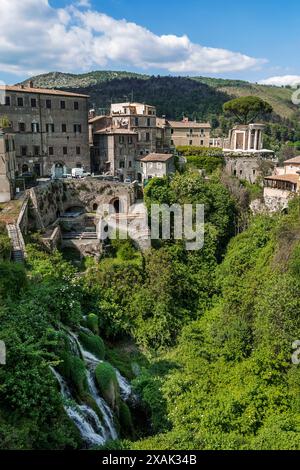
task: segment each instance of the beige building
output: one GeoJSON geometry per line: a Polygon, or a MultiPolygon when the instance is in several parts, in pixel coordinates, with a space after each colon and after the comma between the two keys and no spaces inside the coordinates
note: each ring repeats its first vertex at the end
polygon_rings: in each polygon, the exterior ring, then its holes
{"type": "Polygon", "coordinates": [[[156,152],[161,153],[169,153],[171,149],[175,149],[173,144],[171,144],[172,140],[172,132],[171,127],[168,120],[164,117],[160,118],[156,118],[156,152]]]}
{"type": "Polygon", "coordinates": [[[137,154],[142,156],[156,151],[156,108],[147,104],[137,103],[119,103],[111,105],[111,109],[112,127],[115,129],[125,129],[137,133],[138,137],[137,146],[137,154]]]}
{"type": "Polygon", "coordinates": [[[300,156],[284,161],[284,166],[276,168],[272,176],[266,177],[264,180],[264,201],[269,210],[274,211],[286,208],[290,199],[300,192],[300,156]]]}
{"type": "Polygon", "coordinates": [[[34,88],[31,83],[30,87],[18,86],[1,86],[0,90],[2,98],[0,106],[0,116],[7,116],[12,126],[15,137],[17,165],[19,174],[30,172],[40,176],[54,176],[59,177],[68,172],[75,167],[83,167],[86,171],[90,171],[90,157],[88,137],[88,96],[79,94],[53,90],[34,88]]]}
{"type": "Polygon", "coordinates": [[[155,153],[147,155],[141,158],[139,162],[139,166],[140,170],[138,175],[138,179],[144,181],[157,177],[161,178],[168,175],[175,173],[175,167],[174,156],[171,154],[162,154],[155,153]]]}
{"type": "Polygon", "coordinates": [[[6,202],[10,201],[13,197],[15,189],[15,183],[16,163],[15,150],[14,135],[6,132],[2,129],[0,129],[0,203],[6,202]]]}
{"type": "Polygon", "coordinates": [[[168,121],[169,125],[171,129],[171,146],[177,147],[180,146],[188,146],[205,147],[209,147],[210,142],[210,138],[211,126],[209,123],[200,123],[189,121],[189,118],[184,118],[181,122],[173,121],[168,121]]]}

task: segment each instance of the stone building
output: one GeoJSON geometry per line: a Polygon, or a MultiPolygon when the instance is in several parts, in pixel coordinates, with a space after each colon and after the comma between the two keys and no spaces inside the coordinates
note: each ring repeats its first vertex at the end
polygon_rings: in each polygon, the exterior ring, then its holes
{"type": "Polygon", "coordinates": [[[209,123],[200,123],[189,121],[189,118],[185,118],[181,121],[167,121],[171,129],[171,146],[177,147],[180,146],[190,146],[205,147],[209,147],[210,142],[210,138],[211,126],[209,123]]]}
{"type": "Polygon", "coordinates": [[[86,171],[90,171],[90,157],[88,137],[88,96],[69,92],[35,88],[30,83],[30,87],[20,86],[1,86],[0,90],[2,98],[0,106],[0,116],[6,116],[10,121],[15,137],[17,165],[19,175],[29,172],[41,176],[54,176],[59,177],[68,172],[75,167],[83,167],[86,171]]]}
{"type": "Polygon", "coordinates": [[[271,211],[275,211],[285,209],[288,205],[289,200],[296,195],[300,193],[300,155],[284,162],[284,167],[277,167],[274,171],[273,175],[269,176],[264,179],[264,201],[267,208],[271,211]]]}
{"type": "Polygon", "coordinates": [[[225,171],[230,175],[250,182],[255,183],[259,177],[265,176],[266,173],[271,174],[276,164],[274,152],[263,148],[263,136],[264,124],[250,124],[248,125],[239,125],[233,128],[229,134],[229,138],[224,140],[224,146],[223,151],[225,159],[225,171]]]}
{"type": "Polygon", "coordinates": [[[170,174],[175,173],[175,167],[174,156],[171,154],[163,154],[153,153],[140,158],[139,165],[140,170],[138,173],[138,179],[145,181],[157,177],[161,178],[170,174]]]}
{"type": "Polygon", "coordinates": [[[137,149],[137,154],[142,156],[156,151],[156,135],[157,131],[156,124],[156,108],[147,104],[137,103],[118,103],[111,105],[111,111],[112,125],[114,129],[124,129],[129,130],[138,134],[137,149]]]}
{"type": "Polygon", "coordinates": [[[0,129],[0,203],[6,202],[10,201],[13,197],[15,189],[15,183],[16,163],[15,150],[14,135],[5,131],[2,129],[0,129]]]}
{"type": "Polygon", "coordinates": [[[174,145],[171,144],[172,140],[172,132],[171,127],[168,120],[164,117],[160,118],[156,118],[156,152],[161,153],[169,153],[171,149],[174,149],[174,145]]]}

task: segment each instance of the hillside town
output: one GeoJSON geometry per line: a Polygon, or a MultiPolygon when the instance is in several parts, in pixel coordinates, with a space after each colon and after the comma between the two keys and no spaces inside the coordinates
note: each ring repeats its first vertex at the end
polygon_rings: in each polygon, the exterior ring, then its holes
{"type": "MultiPolygon", "coordinates": [[[[137,103],[112,103],[109,115],[97,116],[95,110],[88,108],[88,96],[65,91],[34,88],[32,82],[27,86],[7,86],[0,89],[3,99],[0,108],[0,114],[2,118],[1,135],[1,154],[2,158],[0,198],[2,202],[6,202],[25,187],[19,183],[24,178],[35,177],[38,181],[47,178],[55,179],[72,177],[72,170],[74,175],[91,175],[112,178],[116,181],[130,183],[136,181],[144,184],[152,178],[175,174],[175,159],[184,162],[178,153],[178,147],[220,148],[224,157],[224,170],[230,175],[254,183],[261,174],[260,163],[266,160],[272,163],[271,168],[276,168],[276,156],[273,151],[263,148],[262,135],[265,125],[254,123],[236,126],[230,132],[228,138],[215,138],[211,136],[211,124],[207,122],[201,123],[184,118],[180,121],[168,120],[165,116],[158,117],[155,107],[149,104],[137,103]]],[[[276,169],[274,176],[279,175],[276,169]]]]}

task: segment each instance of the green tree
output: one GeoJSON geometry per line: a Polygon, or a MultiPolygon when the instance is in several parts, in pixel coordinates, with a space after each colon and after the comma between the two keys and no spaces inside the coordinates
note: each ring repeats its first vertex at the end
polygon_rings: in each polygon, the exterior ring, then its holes
{"type": "Polygon", "coordinates": [[[263,117],[272,113],[273,110],[271,105],[265,101],[258,97],[252,96],[237,98],[228,102],[223,105],[223,111],[230,116],[235,117],[237,121],[241,124],[249,124],[255,121],[259,116],[263,117]]]}

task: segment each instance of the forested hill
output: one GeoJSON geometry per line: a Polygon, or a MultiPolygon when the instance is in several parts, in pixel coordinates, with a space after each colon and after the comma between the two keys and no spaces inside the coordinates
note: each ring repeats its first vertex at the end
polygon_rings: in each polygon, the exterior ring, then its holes
{"type": "MultiPolygon", "coordinates": [[[[212,78],[196,77],[149,76],[128,72],[97,71],[79,75],[54,72],[30,78],[34,85],[40,87],[64,89],[72,90],[90,95],[90,104],[96,108],[98,112],[107,110],[112,102],[131,100],[147,102],[157,106],[159,116],[164,114],[171,119],[181,119],[184,114],[199,120],[205,120],[221,114],[223,103],[234,97],[241,96],[256,95],[269,102],[273,107],[275,114],[285,119],[292,119],[299,114],[299,108],[294,105],[291,100],[292,89],[260,85],[238,80],[225,80],[212,78]]],[[[28,84],[29,80],[23,83],[28,84]]]]}

